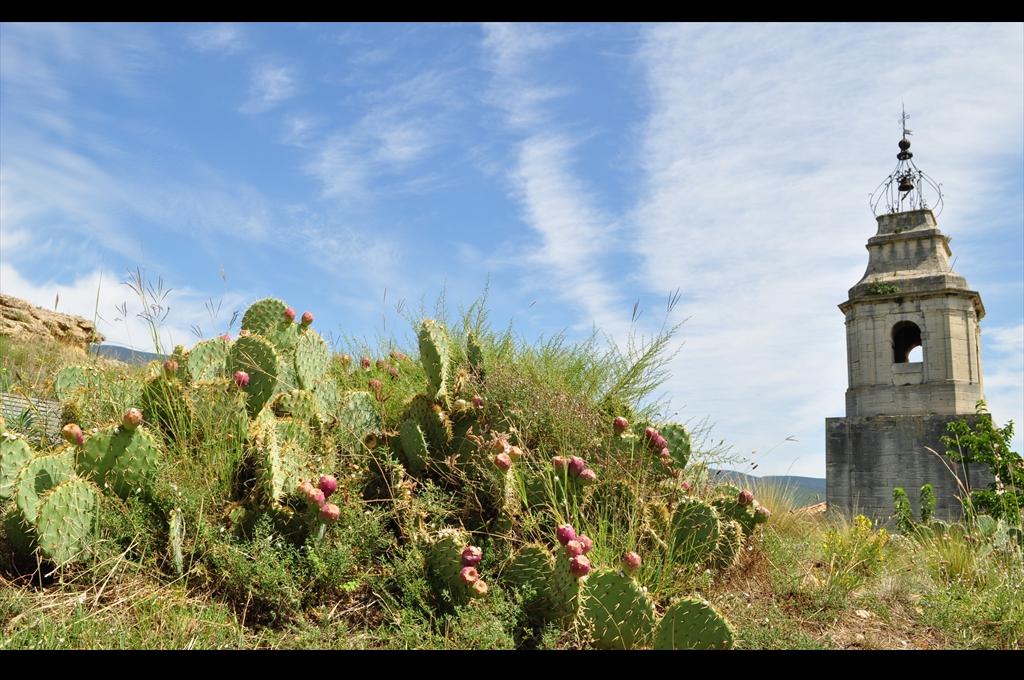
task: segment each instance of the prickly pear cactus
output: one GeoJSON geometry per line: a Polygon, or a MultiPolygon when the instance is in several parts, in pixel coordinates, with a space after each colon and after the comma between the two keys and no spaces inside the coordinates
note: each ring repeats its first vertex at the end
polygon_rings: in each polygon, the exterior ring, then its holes
{"type": "Polygon", "coordinates": [[[16,484],[22,469],[36,456],[25,440],[11,433],[5,433],[0,436],[0,503],[7,501],[13,496],[16,484]]]}
{"type": "Polygon", "coordinates": [[[705,600],[690,598],[681,600],[671,606],[658,626],[655,635],[654,650],[701,649],[733,649],[736,634],[727,619],[705,600]]]}
{"type": "Polygon", "coordinates": [[[19,553],[27,555],[36,550],[37,546],[35,530],[28,522],[16,504],[12,503],[5,510],[3,523],[6,536],[8,541],[19,553]]]}
{"type": "Polygon", "coordinates": [[[439,532],[437,536],[430,540],[426,549],[426,561],[428,572],[439,589],[448,591],[454,604],[463,604],[467,598],[467,589],[461,580],[460,575],[462,568],[461,555],[467,544],[461,532],[454,529],[446,529],[439,532]]]}
{"type": "Polygon", "coordinates": [[[40,500],[35,525],[38,547],[43,556],[60,565],[73,561],[83,556],[90,544],[96,519],[96,512],[100,491],[95,485],[81,478],[73,478],[47,491],[40,500]]]}
{"type": "Polygon", "coordinates": [[[733,520],[721,522],[721,534],[713,556],[713,566],[720,571],[735,565],[741,554],[745,538],[745,534],[739,522],[733,520]]]}
{"type": "Polygon", "coordinates": [[[250,446],[256,469],[259,486],[263,496],[271,506],[279,505],[286,495],[293,492],[308,472],[307,458],[303,444],[307,445],[310,437],[308,429],[303,424],[292,421],[280,421],[265,411],[250,427],[250,446]]]}
{"type": "Polygon", "coordinates": [[[683,424],[672,422],[668,422],[659,426],[658,430],[661,436],[665,438],[674,465],[677,469],[681,470],[686,467],[691,454],[691,442],[690,435],[683,424]]]}
{"type": "Polygon", "coordinates": [[[308,391],[295,389],[279,395],[275,398],[272,407],[277,416],[290,417],[307,424],[314,424],[318,419],[317,415],[318,411],[315,397],[308,391]]]}
{"type": "Polygon", "coordinates": [[[673,517],[671,544],[678,558],[685,563],[694,564],[702,564],[709,558],[717,545],[721,530],[718,514],[713,507],[693,498],[688,498],[680,502],[673,517]]]}
{"type": "Polygon", "coordinates": [[[253,335],[238,338],[231,348],[229,362],[229,370],[232,374],[238,371],[248,373],[249,383],[241,389],[247,394],[247,408],[250,418],[255,418],[272,396],[278,381],[278,353],[269,341],[253,335]]]}
{"type": "Polygon", "coordinates": [[[159,445],[154,436],[144,429],[129,430],[120,426],[112,425],[101,429],[88,438],[78,454],[78,471],[101,488],[108,487],[122,498],[126,498],[133,493],[150,488],[155,477],[160,460],[159,445]]]}
{"type": "Polygon", "coordinates": [[[379,406],[370,393],[364,391],[349,391],[341,396],[340,401],[341,406],[337,411],[338,427],[342,434],[341,445],[352,450],[356,450],[362,447],[368,436],[383,431],[383,425],[379,406]]]}
{"type": "Polygon", "coordinates": [[[647,594],[633,578],[615,570],[602,570],[588,575],[582,603],[581,616],[587,623],[593,644],[600,649],[629,649],[647,644],[655,622],[654,606],[647,594]]]}
{"type": "Polygon", "coordinates": [[[318,333],[306,328],[301,334],[295,346],[295,370],[297,378],[298,386],[305,390],[312,390],[317,383],[323,380],[331,359],[331,353],[326,343],[318,333]]]}
{"type": "Polygon", "coordinates": [[[284,314],[288,306],[283,301],[271,298],[267,298],[256,301],[248,307],[243,316],[241,328],[256,334],[266,335],[267,331],[285,319],[284,314]]]}
{"type": "Polygon", "coordinates": [[[424,435],[418,424],[412,420],[408,420],[403,423],[400,434],[403,452],[410,472],[417,473],[425,470],[430,455],[424,435]]]}
{"type": "Polygon", "coordinates": [[[433,402],[444,402],[448,399],[449,345],[447,337],[442,326],[430,319],[424,319],[418,333],[421,362],[428,378],[427,397],[433,402]]]}
{"type": "Polygon", "coordinates": [[[485,372],[483,351],[475,331],[470,331],[467,338],[467,358],[471,370],[480,377],[485,377],[485,372]]]}
{"type": "Polygon", "coordinates": [[[98,370],[92,367],[80,366],[67,366],[59,372],[54,383],[54,389],[58,399],[62,404],[73,401],[80,391],[87,392],[98,379],[98,370]]]}
{"type": "Polygon", "coordinates": [[[504,582],[512,588],[519,591],[522,598],[523,606],[530,611],[535,611],[549,608],[548,602],[550,598],[549,587],[552,579],[553,567],[550,553],[544,547],[535,545],[522,548],[516,555],[513,562],[507,567],[503,575],[504,582]]]}
{"type": "Polygon", "coordinates": [[[423,395],[418,394],[412,398],[405,408],[406,419],[415,421],[420,427],[429,444],[436,450],[440,451],[448,446],[452,438],[452,432],[451,423],[445,412],[437,405],[432,403],[423,395]]]}
{"type": "Polygon", "coordinates": [[[563,627],[569,625],[576,617],[579,611],[580,599],[580,580],[571,574],[571,562],[563,550],[558,550],[555,558],[549,593],[550,619],[559,622],[563,627]]]}
{"type": "Polygon", "coordinates": [[[323,415],[332,414],[339,410],[341,404],[342,396],[337,384],[332,379],[326,379],[315,384],[312,390],[316,403],[318,412],[323,415]]]}
{"type": "Polygon", "coordinates": [[[231,342],[222,338],[213,338],[196,344],[186,355],[184,365],[188,376],[191,382],[208,381],[228,377],[228,370],[231,342]]]}
{"type": "Polygon", "coordinates": [[[17,506],[28,523],[33,525],[37,519],[40,500],[51,489],[70,479],[75,473],[74,466],[69,457],[60,454],[35,457],[23,467],[15,486],[17,506]]]}

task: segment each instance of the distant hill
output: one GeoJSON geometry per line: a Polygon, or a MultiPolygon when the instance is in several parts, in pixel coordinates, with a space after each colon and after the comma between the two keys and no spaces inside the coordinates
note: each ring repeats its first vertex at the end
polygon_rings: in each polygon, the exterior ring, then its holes
{"type": "Polygon", "coordinates": [[[822,478],[816,478],[786,475],[768,475],[759,477],[728,470],[711,471],[718,483],[730,483],[740,486],[749,486],[751,491],[757,496],[757,486],[768,484],[773,486],[792,489],[796,507],[802,507],[816,504],[826,499],[826,480],[822,478]]]}
{"type": "Polygon", "coordinates": [[[123,363],[135,365],[145,365],[152,361],[157,360],[161,357],[154,353],[140,351],[115,345],[105,344],[98,345],[94,344],[90,346],[90,353],[106,358],[115,360],[123,363]]]}

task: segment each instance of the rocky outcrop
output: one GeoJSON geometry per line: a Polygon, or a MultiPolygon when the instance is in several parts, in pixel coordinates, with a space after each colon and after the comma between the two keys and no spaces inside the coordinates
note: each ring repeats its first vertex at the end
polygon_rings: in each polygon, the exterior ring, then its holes
{"type": "Polygon", "coordinates": [[[105,340],[105,336],[97,332],[94,322],[81,317],[58,313],[35,307],[28,302],[11,296],[0,294],[0,334],[17,338],[55,340],[78,349],[84,353],[88,351],[90,343],[100,343],[105,340]]]}

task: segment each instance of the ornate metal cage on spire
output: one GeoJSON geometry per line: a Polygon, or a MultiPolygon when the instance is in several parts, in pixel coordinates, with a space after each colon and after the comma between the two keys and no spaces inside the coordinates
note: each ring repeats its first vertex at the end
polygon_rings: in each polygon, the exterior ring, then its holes
{"type": "Polygon", "coordinates": [[[870,195],[869,200],[872,211],[877,216],[883,205],[886,213],[890,214],[923,209],[932,209],[936,215],[940,214],[943,206],[943,197],[940,184],[916,167],[913,161],[913,153],[909,151],[911,144],[907,137],[913,132],[906,128],[906,122],[909,117],[904,111],[900,121],[903,131],[903,137],[898,143],[900,151],[896,156],[898,161],[896,168],[870,195]]]}

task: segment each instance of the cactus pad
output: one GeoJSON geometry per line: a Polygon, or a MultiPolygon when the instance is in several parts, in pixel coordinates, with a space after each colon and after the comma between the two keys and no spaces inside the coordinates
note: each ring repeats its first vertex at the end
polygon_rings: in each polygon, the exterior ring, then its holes
{"type": "Polygon", "coordinates": [[[24,439],[10,434],[0,435],[0,503],[9,500],[13,495],[17,481],[22,470],[34,457],[34,453],[24,439]]]}
{"type": "Polygon", "coordinates": [[[341,393],[336,383],[332,379],[328,379],[316,383],[313,388],[312,392],[316,400],[318,413],[325,415],[336,413],[341,403],[341,393]]]}
{"type": "Polygon", "coordinates": [[[452,436],[451,423],[446,414],[436,404],[432,404],[424,395],[417,394],[413,397],[407,405],[405,411],[406,417],[418,423],[428,442],[438,450],[446,448],[451,440],[452,436]]]}
{"type": "Polygon", "coordinates": [[[423,471],[429,458],[429,451],[422,431],[417,423],[412,420],[408,420],[403,423],[401,430],[401,437],[402,447],[410,472],[417,473],[423,471]]]}
{"type": "Polygon", "coordinates": [[[273,394],[278,380],[278,355],[272,344],[266,340],[253,335],[240,338],[231,346],[229,372],[243,371],[249,375],[249,384],[242,389],[247,395],[247,408],[250,418],[255,418],[273,394]]]}
{"type": "Polygon", "coordinates": [[[183,547],[185,531],[184,518],[181,510],[176,508],[171,511],[169,522],[169,540],[168,551],[175,573],[179,576],[183,576],[184,566],[183,547]]]}
{"type": "Polygon", "coordinates": [[[475,331],[470,331],[467,338],[467,357],[471,370],[481,378],[485,375],[483,351],[475,331]]]}
{"type": "Polygon", "coordinates": [[[681,471],[687,465],[691,452],[691,442],[690,435],[683,424],[672,422],[661,424],[658,429],[661,436],[665,438],[674,466],[681,471]]]}
{"type": "Polygon", "coordinates": [[[706,561],[716,547],[721,530],[718,514],[713,507],[690,497],[680,502],[672,520],[672,546],[681,561],[692,564],[700,564],[706,561]]]}
{"type": "Polygon", "coordinates": [[[361,447],[368,434],[381,432],[383,428],[379,406],[370,394],[364,391],[351,391],[344,394],[341,398],[342,407],[337,412],[338,426],[344,435],[342,443],[350,448],[356,448],[361,447]]]}
{"type": "Polygon", "coordinates": [[[504,582],[520,592],[523,598],[523,606],[529,609],[546,608],[549,597],[549,583],[552,578],[553,567],[550,554],[545,548],[538,546],[527,546],[517,553],[514,560],[506,569],[503,575],[504,582]]]}
{"type": "Polygon", "coordinates": [[[324,379],[331,357],[331,353],[321,335],[307,328],[298,339],[295,349],[295,369],[297,377],[298,386],[306,390],[312,390],[317,383],[324,379]]]}
{"type": "Polygon", "coordinates": [[[96,519],[96,512],[99,490],[95,485],[83,479],[76,478],[65,482],[48,491],[39,503],[36,530],[39,549],[44,556],[60,565],[69,562],[82,555],[88,547],[96,519]]]}
{"type": "Polygon", "coordinates": [[[227,377],[231,342],[222,338],[215,338],[197,344],[187,353],[184,364],[188,376],[192,382],[207,381],[227,377]]]}
{"type": "Polygon", "coordinates": [[[11,504],[4,514],[3,524],[8,542],[20,553],[26,555],[31,554],[37,547],[35,531],[25,518],[23,514],[16,504],[11,504]]]}
{"type": "Polygon", "coordinates": [[[17,506],[28,523],[36,523],[39,502],[46,492],[71,478],[75,473],[74,467],[69,458],[62,455],[48,455],[34,458],[23,467],[15,487],[17,506]]]}
{"type": "Polygon", "coordinates": [[[467,544],[460,531],[452,529],[447,529],[441,531],[430,543],[426,553],[426,562],[429,574],[440,589],[448,591],[454,604],[462,604],[467,597],[466,586],[461,582],[460,573],[462,569],[461,556],[467,544]]]}
{"type": "Polygon", "coordinates": [[[158,444],[152,434],[142,429],[130,430],[116,426],[109,426],[100,430],[88,438],[78,456],[78,469],[81,474],[88,477],[99,487],[109,486],[120,498],[126,498],[137,489],[149,487],[155,476],[159,460],[158,444]]]}
{"type": "Polygon", "coordinates": [[[448,397],[447,383],[449,370],[449,347],[448,340],[443,327],[430,319],[425,319],[420,327],[418,335],[421,362],[428,379],[427,395],[430,400],[443,403],[448,397]]]}
{"type": "Polygon", "coordinates": [[[95,368],[83,366],[67,366],[59,372],[54,383],[54,389],[58,399],[62,404],[72,401],[81,390],[88,390],[92,384],[96,381],[98,372],[95,368]]]}
{"type": "Polygon", "coordinates": [[[271,298],[267,298],[256,301],[248,307],[243,316],[241,328],[259,334],[265,335],[269,329],[284,320],[284,316],[287,306],[283,301],[271,298]]]}
{"type": "Polygon", "coordinates": [[[603,570],[588,576],[582,607],[582,614],[588,623],[594,645],[600,649],[627,649],[646,644],[654,625],[655,617],[653,604],[648,596],[635,580],[619,571],[603,570]]]}
{"type": "Polygon", "coordinates": [[[304,423],[311,424],[317,420],[317,406],[315,398],[310,392],[303,390],[293,390],[281,394],[274,400],[273,409],[279,416],[289,416],[304,423]]]}
{"type": "Polygon", "coordinates": [[[549,592],[549,598],[551,619],[560,623],[564,626],[569,624],[576,616],[579,610],[580,579],[575,578],[571,572],[571,562],[563,550],[558,550],[555,560],[549,592]]]}
{"type": "Polygon", "coordinates": [[[655,634],[654,650],[701,649],[733,649],[735,633],[729,621],[705,600],[690,598],[679,601],[671,606],[660,623],[655,634]]]}
{"type": "Polygon", "coordinates": [[[734,521],[722,521],[721,526],[721,534],[719,542],[713,555],[713,563],[715,568],[721,570],[726,569],[734,565],[740,557],[745,538],[743,529],[739,522],[734,521]]]}

